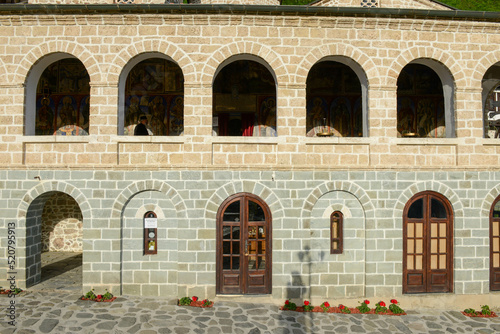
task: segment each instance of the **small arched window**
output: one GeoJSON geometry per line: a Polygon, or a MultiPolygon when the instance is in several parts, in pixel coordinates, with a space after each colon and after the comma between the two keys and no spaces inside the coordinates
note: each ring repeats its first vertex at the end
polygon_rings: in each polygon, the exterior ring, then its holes
{"type": "Polygon", "coordinates": [[[330,218],[331,238],[331,254],[341,254],[343,251],[343,215],[340,211],[336,211],[331,214],[330,218]]]}

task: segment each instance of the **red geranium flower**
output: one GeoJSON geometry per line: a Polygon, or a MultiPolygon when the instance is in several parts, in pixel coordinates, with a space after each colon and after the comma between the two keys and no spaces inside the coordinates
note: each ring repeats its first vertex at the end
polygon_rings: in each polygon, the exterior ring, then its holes
{"type": "Polygon", "coordinates": [[[308,306],[309,305],[309,301],[305,300],[304,303],[304,305],[308,306]]]}
{"type": "Polygon", "coordinates": [[[369,300],[365,300],[364,302],[366,305],[370,304],[369,300]]]}
{"type": "Polygon", "coordinates": [[[330,307],[330,304],[328,302],[324,302],[324,306],[326,307],[330,307]]]}
{"type": "Polygon", "coordinates": [[[285,303],[285,305],[289,305],[289,300],[286,300],[285,303]]]}
{"type": "Polygon", "coordinates": [[[96,299],[97,298],[98,299],[102,299],[102,295],[97,295],[96,299]]]}
{"type": "Polygon", "coordinates": [[[390,302],[393,304],[397,304],[398,303],[396,299],[392,299],[390,302]]]}
{"type": "Polygon", "coordinates": [[[385,302],[381,301],[380,300],[379,304],[381,307],[385,307],[386,306],[385,302]]]}
{"type": "Polygon", "coordinates": [[[197,296],[193,296],[192,299],[195,303],[198,299],[198,297],[197,296]]]}
{"type": "Polygon", "coordinates": [[[345,306],[341,304],[340,306],[339,304],[339,309],[343,310],[344,308],[345,310],[345,306]]]}

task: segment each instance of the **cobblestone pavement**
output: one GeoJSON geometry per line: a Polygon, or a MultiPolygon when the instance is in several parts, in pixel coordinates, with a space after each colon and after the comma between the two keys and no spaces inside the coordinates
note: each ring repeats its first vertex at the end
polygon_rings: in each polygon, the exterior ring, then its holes
{"type": "Polygon", "coordinates": [[[111,303],[99,303],[79,300],[80,295],[71,292],[51,291],[28,292],[13,299],[2,294],[0,301],[5,314],[0,327],[2,334],[19,333],[137,333],[145,334],[154,333],[310,333],[491,333],[500,333],[500,318],[467,318],[457,311],[409,311],[407,316],[358,315],[307,313],[280,311],[276,305],[264,304],[237,303],[229,301],[216,302],[213,308],[206,309],[176,306],[176,300],[159,298],[145,298],[128,296],[120,297],[111,303]],[[16,326],[9,325],[6,310],[11,300],[15,301],[16,326]]]}

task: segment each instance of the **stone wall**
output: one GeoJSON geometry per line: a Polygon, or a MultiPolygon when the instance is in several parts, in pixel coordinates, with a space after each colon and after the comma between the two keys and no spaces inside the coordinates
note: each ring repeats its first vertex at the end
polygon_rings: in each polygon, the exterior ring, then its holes
{"type": "MultiPolygon", "coordinates": [[[[195,295],[213,297],[215,293],[216,271],[216,212],[223,201],[233,193],[250,192],[262,198],[271,209],[273,244],[272,295],[276,299],[301,297],[334,298],[372,296],[400,296],[402,292],[402,259],[403,209],[408,200],[419,192],[429,190],[442,194],[451,202],[454,218],[454,277],[453,294],[485,294],[489,292],[489,211],[494,200],[500,193],[500,172],[428,171],[274,171],[90,171],[20,170],[0,172],[3,196],[0,200],[0,207],[5,208],[1,223],[16,222],[19,245],[33,243],[26,233],[26,216],[31,216],[39,199],[54,191],[65,192],[76,200],[83,216],[83,291],[95,287],[112,289],[113,293],[177,296],[195,295]],[[143,255],[143,215],[151,209],[158,214],[158,255],[143,255]],[[330,255],[328,217],[335,209],[344,212],[344,253],[330,255]]],[[[19,266],[24,266],[25,257],[22,248],[18,248],[19,266]]],[[[19,270],[18,279],[22,287],[24,283],[23,271],[19,270]]],[[[0,277],[6,277],[6,268],[2,265],[0,277]]],[[[0,236],[5,241],[5,228],[0,236]]],[[[32,229],[38,223],[30,223],[32,229]]]]}
{"type": "Polygon", "coordinates": [[[83,236],[82,215],[80,210],[74,199],[63,193],[56,193],[49,198],[45,204],[42,215],[42,251],[82,252],[82,234],[83,236]]]}

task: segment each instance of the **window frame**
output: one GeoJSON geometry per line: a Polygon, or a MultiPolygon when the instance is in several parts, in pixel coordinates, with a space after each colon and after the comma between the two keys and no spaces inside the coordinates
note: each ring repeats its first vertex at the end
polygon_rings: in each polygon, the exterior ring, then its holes
{"type": "Polygon", "coordinates": [[[340,211],[334,211],[330,216],[330,254],[343,254],[343,219],[344,214],[340,211]],[[337,237],[334,237],[334,229],[333,225],[335,221],[337,224],[337,237]],[[337,241],[337,248],[333,247],[334,241],[337,241]]]}

